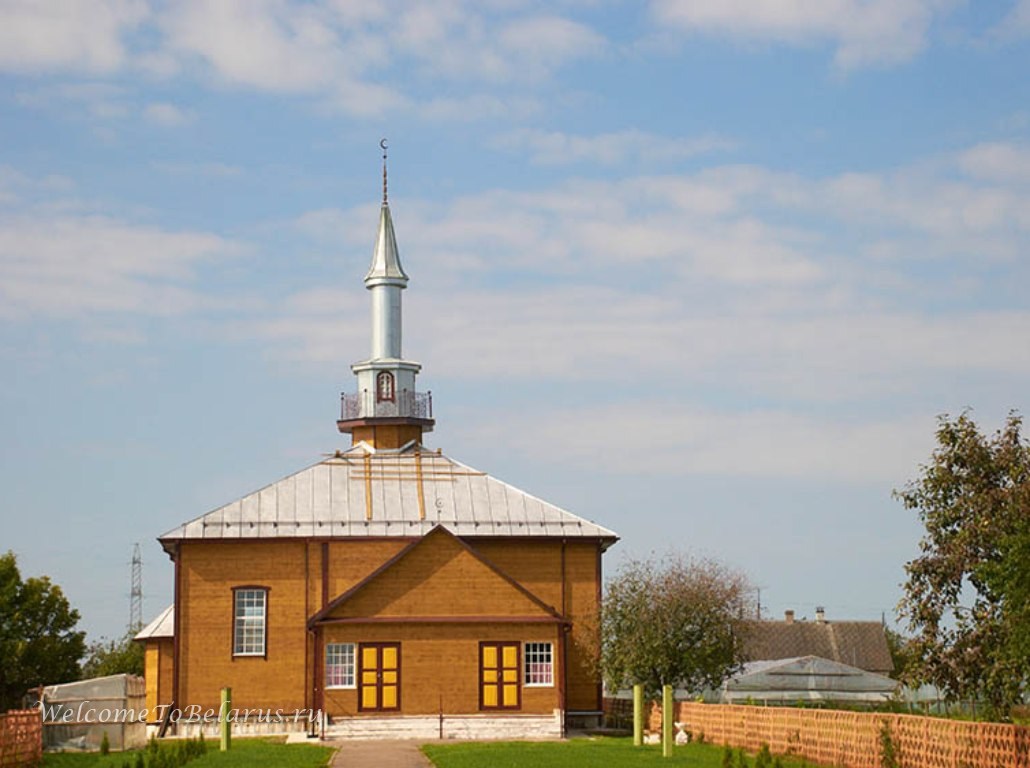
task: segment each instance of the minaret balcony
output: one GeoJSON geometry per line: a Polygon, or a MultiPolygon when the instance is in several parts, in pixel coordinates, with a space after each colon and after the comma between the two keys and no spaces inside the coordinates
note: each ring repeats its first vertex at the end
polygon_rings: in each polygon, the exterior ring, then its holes
{"type": "Polygon", "coordinates": [[[365,419],[393,418],[427,420],[432,420],[432,393],[412,391],[403,389],[394,394],[393,399],[376,396],[380,393],[366,390],[356,393],[342,393],[341,398],[341,422],[347,422],[365,419]]]}

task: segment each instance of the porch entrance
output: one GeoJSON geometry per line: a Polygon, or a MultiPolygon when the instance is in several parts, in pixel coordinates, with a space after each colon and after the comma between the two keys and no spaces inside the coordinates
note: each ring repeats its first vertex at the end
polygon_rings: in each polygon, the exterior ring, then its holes
{"type": "Polygon", "coordinates": [[[400,709],[400,643],[362,643],[359,647],[359,711],[395,711],[400,709]]]}
{"type": "Polygon", "coordinates": [[[516,642],[484,642],[480,642],[480,708],[484,710],[499,709],[519,709],[521,705],[520,674],[520,644],[516,642]]]}

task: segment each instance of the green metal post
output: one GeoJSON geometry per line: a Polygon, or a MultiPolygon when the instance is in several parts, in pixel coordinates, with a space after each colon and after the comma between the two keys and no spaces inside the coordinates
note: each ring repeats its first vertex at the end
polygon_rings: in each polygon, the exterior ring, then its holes
{"type": "Polygon", "coordinates": [[[673,694],[673,687],[670,685],[664,685],[662,691],[663,700],[662,703],[662,745],[663,757],[671,757],[673,753],[673,745],[674,741],[673,732],[674,709],[673,694]]]}
{"type": "Polygon", "coordinates": [[[226,687],[221,689],[221,698],[219,714],[220,734],[221,739],[220,746],[221,751],[229,751],[231,747],[231,721],[229,716],[231,708],[231,688],[226,687]]]}
{"type": "Polygon", "coordinates": [[[644,689],[643,684],[635,684],[633,687],[633,740],[634,746],[641,746],[643,743],[644,721],[644,689]]]}

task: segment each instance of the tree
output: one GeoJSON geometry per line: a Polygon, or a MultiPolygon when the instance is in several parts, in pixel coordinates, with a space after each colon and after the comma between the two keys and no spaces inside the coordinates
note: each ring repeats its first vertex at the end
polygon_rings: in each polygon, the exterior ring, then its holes
{"type": "Polygon", "coordinates": [[[101,640],[90,644],[86,651],[86,659],[82,665],[82,678],[100,677],[119,674],[129,674],[141,676],[144,674],[144,645],[133,640],[134,633],[130,632],[118,640],[101,640]]]}
{"type": "Polygon", "coordinates": [[[910,667],[913,663],[913,648],[911,638],[888,627],[884,627],[888,649],[891,656],[893,668],[890,677],[899,680],[907,679],[910,667]]]}
{"type": "Polygon", "coordinates": [[[676,685],[695,691],[719,686],[725,678],[739,669],[743,659],[743,635],[745,602],[752,590],[744,574],[711,560],[690,560],[676,556],[663,559],[631,560],[623,565],[607,585],[601,612],[601,672],[610,689],[616,690],[642,683],[648,696],[656,696],[664,684],[676,685]]]}
{"type": "Polygon", "coordinates": [[[1030,447],[1020,434],[1022,419],[1012,412],[1001,430],[989,437],[982,434],[967,412],[953,420],[941,416],[936,434],[937,446],[920,477],[895,494],[908,510],[916,510],[927,531],[920,543],[921,554],[906,565],[907,579],[899,609],[913,632],[910,682],[937,684],[950,698],[981,700],[993,716],[1006,718],[1012,705],[1020,701],[1030,678],[1030,607],[1030,447]]]}
{"type": "Polygon", "coordinates": [[[22,580],[14,553],[8,552],[0,557],[0,711],[18,706],[24,694],[33,686],[71,681],[79,677],[79,661],[85,652],[84,633],[74,631],[80,615],[70,605],[59,586],[55,585],[46,576],[22,580]]]}

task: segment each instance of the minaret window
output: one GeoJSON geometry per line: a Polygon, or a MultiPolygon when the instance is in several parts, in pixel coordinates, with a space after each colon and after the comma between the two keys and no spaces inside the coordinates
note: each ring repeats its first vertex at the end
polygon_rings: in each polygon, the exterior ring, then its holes
{"type": "Polygon", "coordinates": [[[377,401],[395,401],[395,386],[394,377],[392,373],[385,371],[381,371],[377,376],[377,401]]]}

